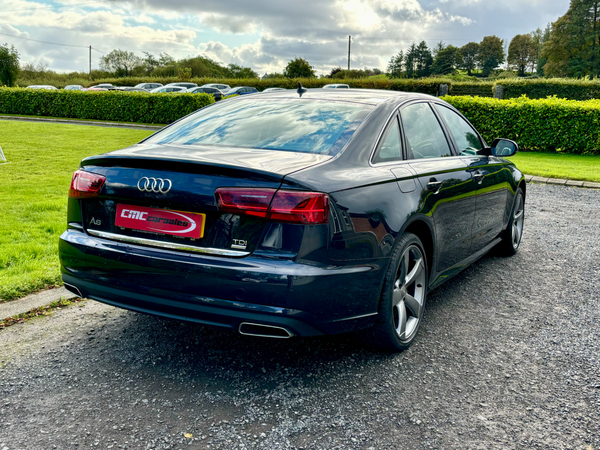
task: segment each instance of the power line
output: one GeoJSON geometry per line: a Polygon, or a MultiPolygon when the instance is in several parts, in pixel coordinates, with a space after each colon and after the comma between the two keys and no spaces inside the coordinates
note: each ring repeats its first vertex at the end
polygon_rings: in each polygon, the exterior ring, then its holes
{"type": "Polygon", "coordinates": [[[65,44],[39,40],[12,35],[4,33],[0,33],[0,35],[7,36],[15,38],[24,40],[53,45],[69,47],[84,48],[88,48],[88,46],[75,45],[69,44],[65,44]]]}
{"type": "Polygon", "coordinates": [[[33,8],[20,9],[6,10],[0,10],[0,12],[15,12],[30,11],[34,11],[42,9],[53,8],[51,9],[58,8],[64,8],[69,7],[89,5],[99,3],[105,3],[110,2],[121,1],[123,0],[97,0],[92,2],[72,4],[58,5],[49,5],[33,8]]]}

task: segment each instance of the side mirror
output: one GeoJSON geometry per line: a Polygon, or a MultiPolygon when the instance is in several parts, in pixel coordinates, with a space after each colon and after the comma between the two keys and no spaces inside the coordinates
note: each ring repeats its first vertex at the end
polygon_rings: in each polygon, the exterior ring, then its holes
{"type": "Polygon", "coordinates": [[[491,153],[493,156],[508,157],[515,155],[518,150],[518,146],[516,142],[506,139],[500,139],[496,138],[493,142],[491,146],[491,153]]]}

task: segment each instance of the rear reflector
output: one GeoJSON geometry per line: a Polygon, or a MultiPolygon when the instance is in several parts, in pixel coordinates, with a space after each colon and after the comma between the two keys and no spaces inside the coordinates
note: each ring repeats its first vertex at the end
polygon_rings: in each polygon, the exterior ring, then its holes
{"type": "Polygon", "coordinates": [[[218,188],[215,193],[219,210],[236,214],[241,214],[264,218],[279,222],[302,224],[323,224],[328,223],[329,213],[329,199],[327,194],[310,192],[281,190],[257,188],[218,188]]]}
{"type": "Polygon", "coordinates": [[[106,179],[105,176],[92,173],[81,170],[77,170],[73,175],[68,195],[72,198],[84,198],[97,197],[106,179]]]}

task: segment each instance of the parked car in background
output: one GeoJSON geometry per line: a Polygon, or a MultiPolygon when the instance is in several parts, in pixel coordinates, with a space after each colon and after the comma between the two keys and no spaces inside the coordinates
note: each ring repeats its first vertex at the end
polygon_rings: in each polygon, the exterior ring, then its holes
{"type": "Polygon", "coordinates": [[[187,90],[187,93],[205,93],[213,95],[216,101],[218,101],[222,99],[224,95],[219,89],[210,87],[195,87],[197,88],[192,88],[187,90]]]}
{"type": "Polygon", "coordinates": [[[148,90],[143,88],[133,87],[125,87],[121,90],[128,92],[148,92],[148,90]]]}
{"type": "Polygon", "coordinates": [[[166,86],[159,87],[151,90],[150,93],[183,93],[187,92],[187,88],[186,87],[170,85],[164,85],[166,86]]]}
{"type": "Polygon", "coordinates": [[[255,93],[259,92],[256,88],[252,87],[242,86],[238,86],[240,87],[235,87],[222,93],[226,96],[233,95],[242,95],[255,93]]]}
{"type": "Polygon", "coordinates": [[[110,90],[104,87],[93,86],[88,88],[82,89],[82,91],[107,91],[110,90]]]}
{"type": "Polygon", "coordinates": [[[81,90],[86,89],[81,85],[69,85],[64,87],[64,90],[81,90]]]}
{"type": "Polygon", "coordinates": [[[143,89],[147,91],[163,86],[163,84],[159,83],[140,83],[136,85],[135,88],[138,88],[143,89]]]}
{"type": "Polygon", "coordinates": [[[230,85],[217,83],[208,83],[210,84],[205,84],[199,87],[206,88],[214,88],[219,89],[222,93],[231,89],[230,85]]]}
{"type": "Polygon", "coordinates": [[[285,88],[275,87],[270,87],[272,88],[267,88],[262,91],[263,92],[272,92],[279,91],[283,91],[287,90],[285,88]]]}
{"type": "Polygon", "coordinates": [[[323,85],[323,89],[349,89],[349,85],[347,84],[328,84],[324,86],[323,85]]]}
{"type": "Polygon", "coordinates": [[[187,89],[196,87],[199,86],[195,83],[189,82],[173,82],[175,83],[170,83],[164,86],[169,86],[169,87],[173,86],[178,87],[183,87],[187,89]]]}
{"type": "Polygon", "coordinates": [[[41,89],[50,90],[54,90],[59,89],[54,86],[50,85],[31,85],[26,87],[29,89],[41,89]]]}
{"type": "Polygon", "coordinates": [[[102,83],[97,85],[91,86],[89,87],[91,88],[103,88],[109,90],[115,87],[110,83],[102,83]]]}
{"type": "Polygon", "coordinates": [[[86,158],[74,174],[69,193],[66,231],[60,236],[59,251],[64,287],[81,296],[126,309],[213,326],[247,335],[282,338],[356,331],[367,344],[386,351],[400,351],[410,347],[423,321],[428,291],[441,285],[497,246],[504,255],[516,254],[522,237],[526,186],[524,175],[507,159],[518,150],[515,142],[498,138],[489,146],[472,125],[452,106],[436,97],[415,93],[354,89],[328,93],[320,89],[237,96],[193,113],[129,148],[86,158]]]}

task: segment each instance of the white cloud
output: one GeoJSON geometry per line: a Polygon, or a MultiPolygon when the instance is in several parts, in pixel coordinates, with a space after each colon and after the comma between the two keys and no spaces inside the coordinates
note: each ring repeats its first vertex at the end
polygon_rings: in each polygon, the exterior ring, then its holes
{"type": "MultiPolygon", "coordinates": [[[[425,39],[431,47],[439,39],[460,47],[469,41],[479,42],[486,35],[495,34],[508,41],[516,34],[529,32],[566,12],[570,0],[558,0],[554,2],[511,0],[500,2],[486,2],[479,0],[305,0],[297,4],[278,0],[204,0],[200,3],[196,0],[135,0],[56,8],[47,8],[43,0],[0,0],[0,32],[59,43],[94,46],[106,52],[116,48],[157,53],[164,51],[177,58],[202,53],[226,64],[233,63],[253,67],[258,73],[281,71],[294,56],[304,57],[319,71],[329,72],[332,67],[347,65],[347,36],[352,35],[352,68],[377,67],[384,69],[390,57],[413,42],[425,39]]],[[[0,42],[7,41],[18,48],[24,62],[48,60],[49,68],[61,70],[80,70],[87,67],[86,51],[0,37],[0,42]]],[[[58,0],[64,4],[85,3],[75,0],[58,0]]]]}

